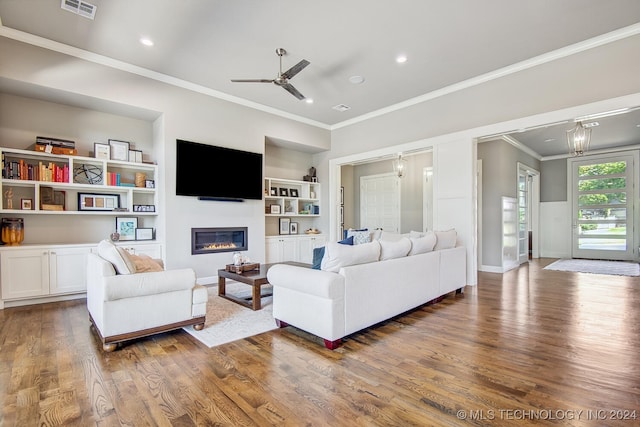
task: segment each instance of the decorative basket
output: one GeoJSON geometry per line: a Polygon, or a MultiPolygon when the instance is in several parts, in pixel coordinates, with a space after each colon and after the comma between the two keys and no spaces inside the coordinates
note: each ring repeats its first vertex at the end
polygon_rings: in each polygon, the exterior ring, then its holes
{"type": "Polygon", "coordinates": [[[259,263],[248,263],[237,266],[233,264],[227,264],[226,267],[226,271],[233,272],[237,274],[241,274],[241,273],[254,270],[259,269],[260,265],[259,263]]]}

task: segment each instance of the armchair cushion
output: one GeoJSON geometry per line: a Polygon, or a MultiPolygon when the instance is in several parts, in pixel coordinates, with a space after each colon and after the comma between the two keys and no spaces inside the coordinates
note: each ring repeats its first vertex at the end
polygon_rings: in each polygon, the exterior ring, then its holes
{"type": "Polygon", "coordinates": [[[162,265],[158,263],[158,260],[155,260],[150,257],[146,255],[139,255],[127,254],[127,256],[134,264],[136,273],[164,271],[162,265]]]}
{"type": "Polygon", "coordinates": [[[153,272],[149,272],[125,275],[117,275],[104,278],[103,301],[112,301],[120,299],[144,296],[154,295],[162,293],[193,289],[196,284],[195,272],[190,268],[153,272]]]}
{"type": "Polygon", "coordinates": [[[98,245],[98,255],[111,263],[118,274],[132,274],[136,272],[136,268],[133,262],[129,258],[125,250],[116,246],[111,242],[107,240],[102,240],[98,245]]]}

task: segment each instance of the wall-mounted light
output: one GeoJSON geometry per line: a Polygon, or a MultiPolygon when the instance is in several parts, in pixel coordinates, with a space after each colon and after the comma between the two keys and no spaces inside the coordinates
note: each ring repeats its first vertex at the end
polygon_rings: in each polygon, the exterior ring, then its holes
{"type": "Polygon", "coordinates": [[[398,177],[403,177],[404,173],[405,175],[407,165],[407,161],[402,157],[402,153],[400,152],[397,156],[396,160],[393,161],[393,166],[394,174],[395,172],[398,177]]]}

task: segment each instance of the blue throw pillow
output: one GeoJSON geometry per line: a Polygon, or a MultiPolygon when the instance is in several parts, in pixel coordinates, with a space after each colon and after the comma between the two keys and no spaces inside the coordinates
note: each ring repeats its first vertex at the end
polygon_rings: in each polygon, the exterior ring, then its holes
{"type": "MultiPolygon", "coordinates": [[[[314,248],[313,253],[312,270],[313,269],[321,270],[321,263],[324,256],[325,251],[325,247],[323,245],[322,247],[314,248]]],[[[353,245],[353,236],[350,237],[338,242],[338,243],[348,245],[353,245]]]]}

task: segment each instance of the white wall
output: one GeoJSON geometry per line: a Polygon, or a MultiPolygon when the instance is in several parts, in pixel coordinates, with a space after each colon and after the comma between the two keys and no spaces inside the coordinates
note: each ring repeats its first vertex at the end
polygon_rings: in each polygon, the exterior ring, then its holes
{"type": "Polygon", "coordinates": [[[564,258],[571,257],[570,238],[571,240],[571,210],[568,202],[564,201],[558,202],[541,202],[540,207],[540,256],[551,258],[564,258]]]}

